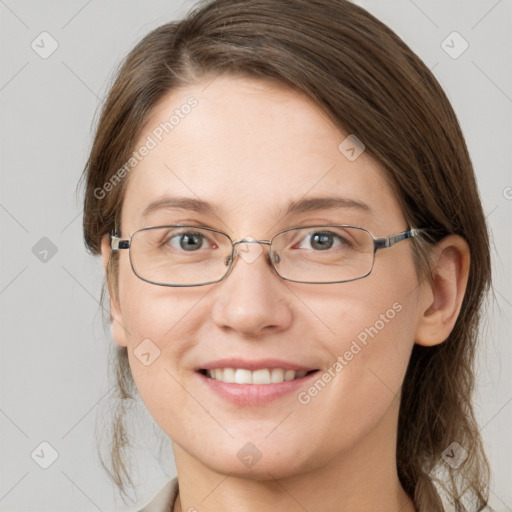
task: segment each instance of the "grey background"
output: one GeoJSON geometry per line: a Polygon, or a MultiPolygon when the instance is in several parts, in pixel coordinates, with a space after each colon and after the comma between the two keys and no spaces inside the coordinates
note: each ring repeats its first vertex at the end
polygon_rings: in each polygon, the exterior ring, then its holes
{"type": "MultiPolygon", "coordinates": [[[[81,231],[81,198],[75,196],[75,188],[86,159],[99,106],[107,90],[114,67],[141,37],[157,26],[184,14],[192,2],[115,0],[101,1],[0,0],[1,50],[0,82],[1,134],[0,219],[1,237],[0,294],[1,322],[0,453],[0,511],[54,511],[135,510],[146,501],[175,473],[171,455],[162,467],[154,458],[155,450],[148,415],[139,428],[145,432],[135,453],[137,494],[132,505],[124,506],[99,464],[95,451],[94,435],[96,418],[104,414],[109,388],[107,358],[112,342],[103,327],[99,301],[102,278],[101,262],[85,253],[81,231]],[[58,49],[45,60],[30,46],[44,30],[58,43],[58,49]],[[38,465],[50,462],[51,449],[39,443],[46,441],[58,452],[58,459],[45,470],[38,465]]],[[[511,136],[512,132],[512,54],[511,34],[512,4],[511,0],[445,1],[407,0],[357,2],[390,26],[413,48],[433,71],[448,94],[461,122],[477,173],[482,199],[493,238],[494,300],[489,303],[488,318],[481,348],[476,401],[478,416],[494,473],[491,501],[497,511],[512,511],[512,489],[510,483],[512,447],[512,343],[512,298],[510,221],[512,212],[511,136]],[[464,41],[450,34],[456,30],[470,46],[456,59],[444,51],[459,52],[464,41]]]]}

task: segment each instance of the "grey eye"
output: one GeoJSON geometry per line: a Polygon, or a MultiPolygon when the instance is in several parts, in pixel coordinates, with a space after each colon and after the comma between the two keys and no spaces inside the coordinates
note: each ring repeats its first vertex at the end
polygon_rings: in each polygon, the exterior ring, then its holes
{"type": "Polygon", "coordinates": [[[188,232],[175,235],[168,239],[167,244],[175,248],[180,248],[186,251],[195,251],[199,249],[203,246],[204,237],[201,233],[195,232],[188,232]],[[179,247],[175,244],[179,242],[179,247]]]}
{"type": "Polygon", "coordinates": [[[324,251],[332,248],[333,246],[338,247],[345,245],[348,245],[348,242],[339,235],[330,231],[318,231],[309,233],[300,244],[299,248],[303,249],[307,249],[312,248],[317,251],[324,251]]]}

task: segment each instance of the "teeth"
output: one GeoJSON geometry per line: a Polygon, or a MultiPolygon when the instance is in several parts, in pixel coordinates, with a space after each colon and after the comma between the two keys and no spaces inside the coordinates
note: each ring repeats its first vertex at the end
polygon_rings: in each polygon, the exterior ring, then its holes
{"type": "MultiPolygon", "coordinates": [[[[236,369],[235,374],[235,383],[240,384],[252,384],[252,372],[248,370],[244,369],[236,369]]],[[[216,374],[216,380],[223,380],[223,369],[217,369],[216,374]]]]}
{"type": "Polygon", "coordinates": [[[284,380],[286,381],[293,380],[295,377],[295,371],[291,370],[287,370],[284,374],[284,380]]]}
{"type": "Polygon", "coordinates": [[[221,369],[218,370],[219,374],[219,380],[223,379],[223,382],[230,383],[234,383],[235,381],[235,370],[231,368],[227,368],[223,370],[221,369]]]}
{"type": "Polygon", "coordinates": [[[307,371],[284,370],[279,368],[269,369],[260,369],[252,371],[245,369],[223,368],[225,369],[219,369],[207,370],[207,375],[212,378],[226,383],[249,384],[263,384],[280,383],[284,381],[288,381],[306,376],[307,371]]]}
{"type": "Polygon", "coordinates": [[[271,383],[279,383],[284,381],[284,370],[280,369],[276,368],[278,369],[273,369],[271,372],[270,379],[271,383]]]}
{"type": "Polygon", "coordinates": [[[271,381],[270,377],[271,373],[268,369],[260,369],[253,372],[252,373],[252,383],[255,384],[267,384],[271,382],[271,381]]]}

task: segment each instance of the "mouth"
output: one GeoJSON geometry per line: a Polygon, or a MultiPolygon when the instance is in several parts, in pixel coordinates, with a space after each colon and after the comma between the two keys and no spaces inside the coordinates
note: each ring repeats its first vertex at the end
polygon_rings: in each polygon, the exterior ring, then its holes
{"type": "Polygon", "coordinates": [[[320,370],[297,361],[292,361],[282,358],[250,359],[234,356],[201,363],[195,369],[195,374],[198,378],[198,383],[207,396],[240,406],[249,406],[262,405],[286,396],[290,397],[311,383],[320,370]]]}
{"type": "Polygon", "coordinates": [[[318,371],[319,370],[298,370],[279,368],[265,368],[257,369],[252,371],[244,368],[237,368],[225,367],[227,368],[203,369],[199,370],[199,373],[208,379],[212,379],[218,381],[228,384],[233,384],[246,385],[250,384],[257,385],[264,385],[279,384],[290,381],[300,380],[318,371]]]}
{"type": "Polygon", "coordinates": [[[291,397],[295,394],[299,393],[301,389],[311,384],[320,369],[313,369],[276,360],[258,361],[244,361],[237,359],[230,359],[209,364],[210,368],[201,368],[196,370],[196,374],[199,378],[199,382],[206,394],[237,406],[261,406],[285,396],[291,397]]]}

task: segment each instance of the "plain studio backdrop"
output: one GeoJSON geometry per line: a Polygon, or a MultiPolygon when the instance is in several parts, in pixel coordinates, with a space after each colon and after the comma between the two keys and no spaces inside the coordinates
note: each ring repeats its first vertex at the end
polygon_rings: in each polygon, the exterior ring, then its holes
{"type": "MultiPolygon", "coordinates": [[[[44,0],[0,0],[1,48],[0,86],[1,122],[1,154],[0,215],[1,237],[0,295],[1,306],[0,511],[91,511],[136,510],[176,473],[170,452],[162,465],[156,461],[155,431],[143,409],[139,430],[143,432],[133,456],[137,489],[136,502],[124,506],[100,465],[95,452],[94,430],[97,416],[108,408],[107,355],[112,341],[103,327],[99,301],[102,278],[101,260],[86,253],[81,235],[82,200],[74,192],[91,145],[94,123],[116,66],[137,41],[155,27],[182,16],[193,3],[171,0],[78,0],[63,2],[44,0]]],[[[511,148],[512,122],[512,2],[508,0],[451,1],[441,0],[362,0],[358,2],[397,32],[432,70],[447,93],[458,116],[471,153],[493,241],[494,295],[480,350],[478,386],[476,395],[477,413],[493,471],[491,503],[497,512],[512,511],[511,463],[512,453],[512,343],[512,281],[511,277],[512,159],[511,148]]]]}

